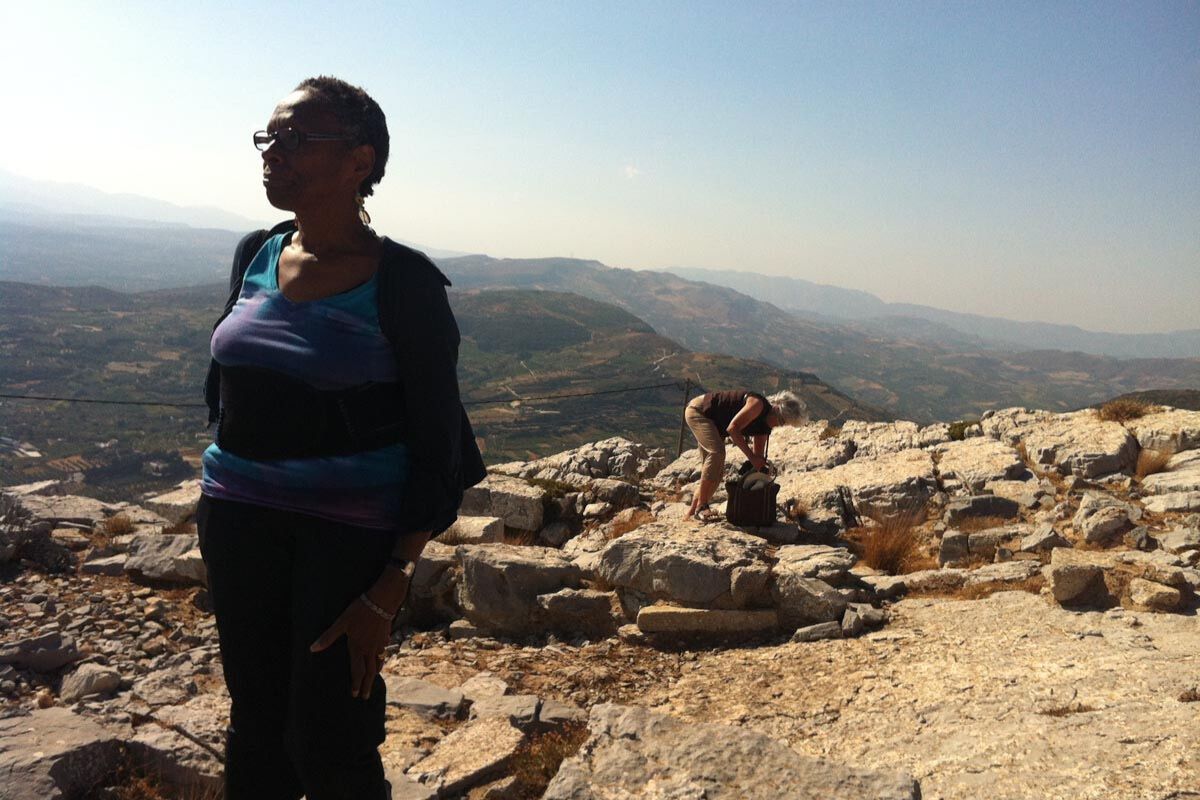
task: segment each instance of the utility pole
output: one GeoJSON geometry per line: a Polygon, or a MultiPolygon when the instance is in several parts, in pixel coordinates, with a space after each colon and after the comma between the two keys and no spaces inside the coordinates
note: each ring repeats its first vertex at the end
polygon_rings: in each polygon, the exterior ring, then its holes
{"type": "Polygon", "coordinates": [[[678,440],[677,459],[682,453],[686,424],[686,409],[690,392],[690,378],[686,378],[683,396],[683,408],[681,411],[681,422],[678,440]]]}

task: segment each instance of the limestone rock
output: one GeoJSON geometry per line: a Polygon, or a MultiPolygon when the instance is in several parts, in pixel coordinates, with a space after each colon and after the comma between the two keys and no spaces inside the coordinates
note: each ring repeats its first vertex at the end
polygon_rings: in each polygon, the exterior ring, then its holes
{"type": "Polygon", "coordinates": [[[98,785],[101,779],[117,765],[121,732],[106,728],[62,706],[36,710],[25,716],[15,715],[0,719],[0,797],[4,800],[63,800],[84,796],[98,785]]]}
{"type": "Polygon", "coordinates": [[[846,513],[859,516],[890,516],[921,508],[929,501],[936,487],[933,460],[927,451],[911,449],[881,455],[875,458],[856,458],[847,463],[826,470],[796,473],[784,470],[779,479],[780,488],[779,501],[782,505],[789,500],[799,501],[808,511],[808,523],[835,529],[842,528],[846,513]],[[845,508],[848,499],[851,507],[845,508]]]}
{"type": "Polygon", "coordinates": [[[577,800],[626,797],[723,800],[779,800],[783,798],[835,798],[845,800],[915,800],[921,796],[915,780],[901,773],[852,769],[798,753],[777,740],[747,728],[685,722],[641,708],[604,704],[593,707],[589,721],[590,737],[578,754],[565,761],[543,796],[547,800],[577,800]]]}
{"type": "Polygon", "coordinates": [[[776,572],[771,583],[771,589],[780,620],[784,626],[792,628],[841,619],[847,606],[847,600],[826,582],[813,578],[806,578],[791,572],[776,572]]]}
{"type": "Polygon", "coordinates": [[[662,599],[685,605],[720,608],[733,608],[733,570],[765,562],[767,542],[728,526],[713,524],[652,522],[609,542],[601,552],[595,570],[598,577],[608,585],[621,589],[636,591],[651,599],[662,599]]]}
{"type": "Polygon", "coordinates": [[[125,553],[111,556],[91,559],[80,566],[80,570],[85,574],[94,574],[112,576],[123,575],[128,557],[125,553]]]}
{"type": "Polygon", "coordinates": [[[968,519],[983,517],[995,517],[1001,519],[1012,519],[1018,517],[1020,512],[1020,506],[1014,501],[1005,497],[985,494],[959,498],[948,504],[944,513],[944,519],[947,524],[952,526],[960,524],[968,519]]]}
{"type": "Polygon", "coordinates": [[[442,718],[451,719],[459,717],[464,707],[464,695],[461,690],[444,688],[433,683],[415,678],[385,675],[388,704],[408,709],[426,718],[442,718]]]}
{"type": "Polygon", "coordinates": [[[439,543],[448,545],[490,543],[503,541],[505,524],[503,519],[496,517],[480,517],[460,516],[451,527],[438,536],[439,543]]]}
{"type": "Polygon", "coordinates": [[[965,582],[965,587],[997,583],[1019,583],[1030,579],[1041,573],[1042,565],[1036,561],[1018,561],[1020,560],[989,564],[971,572],[965,582]]]}
{"type": "Polygon", "coordinates": [[[565,588],[553,593],[540,595],[535,599],[541,611],[540,618],[547,629],[602,637],[610,635],[616,631],[618,620],[613,611],[616,599],[615,593],[586,589],[565,588]]]}
{"type": "Polygon", "coordinates": [[[407,774],[425,785],[436,788],[439,797],[453,797],[464,793],[469,789],[501,775],[523,739],[523,734],[504,718],[492,717],[470,722],[450,733],[437,744],[430,755],[408,769],[407,774]]]}
{"type": "Polygon", "coordinates": [[[1057,547],[1072,547],[1071,542],[1055,530],[1053,525],[1049,523],[1042,523],[1033,532],[1022,539],[1020,545],[1020,550],[1026,552],[1047,552],[1057,547]]]}
{"type": "Polygon", "coordinates": [[[840,639],[843,635],[843,627],[840,621],[831,621],[807,626],[797,629],[791,638],[791,642],[800,643],[831,639],[840,639]]]}
{"type": "Polygon", "coordinates": [[[1049,588],[1055,601],[1064,606],[1090,605],[1102,602],[1107,594],[1104,578],[1104,568],[1110,561],[1101,554],[1065,548],[1057,548],[1051,551],[1051,561],[1046,570],[1049,588]]]}
{"type": "Polygon", "coordinates": [[[436,540],[427,543],[415,568],[408,599],[402,612],[407,620],[429,623],[455,619],[461,615],[457,594],[458,578],[457,568],[459,564],[456,548],[436,540]]]}
{"type": "Polygon", "coordinates": [[[933,446],[949,441],[948,426],[931,426],[923,429],[914,422],[906,421],[884,422],[869,422],[849,419],[842,427],[839,438],[851,441],[854,446],[855,458],[872,458],[880,455],[933,446]]]}
{"type": "Polygon", "coordinates": [[[1140,517],[1140,512],[1128,504],[1122,502],[1108,494],[1100,492],[1088,492],[1084,497],[1077,512],[1072,520],[1073,527],[1088,543],[1102,543],[1134,527],[1134,521],[1140,517]]]}
{"type": "Polygon", "coordinates": [[[1135,578],[1130,581],[1128,589],[1130,602],[1138,609],[1154,611],[1164,611],[1168,612],[1178,610],[1183,602],[1183,595],[1178,589],[1140,578],[1135,578]]]}
{"type": "Polygon", "coordinates": [[[1120,423],[1101,421],[1092,410],[1054,415],[1029,429],[1023,437],[1028,453],[1035,463],[1055,468],[1064,474],[1070,473],[1083,478],[1091,478],[1131,469],[1136,461],[1138,446],[1131,434],[1120,423]]]}
{"type": "Polygon", "coordinates": [[[1191,551],[1200,550],[1200,528],[1177,528],[1171,531],[1154,534],[1163,549],[1173,553],[1179,554],[1191,551]]]}
{"type": "Polygon", "coordinates": [[[482,672],[473,676],[457,688],[466,699],[473,703],[485,698],[502,696],[508,693],[509,687],[505,681],[490,672],[482,672]]]}
{"type": "Polygon", "coordinates": [[[203,575],[203,564],[194,557],[198,555],[198,537],[194,534],[136,534],[130,543],[129,556],[125,563],[125,571],[148,579],[184,583],[200,583],[197,578],[203,575]],[[190,556],[191,551],[197,551],[190,556]]]}
{"type": "Polygon", "coordinates": [[[938,469],[944,489],[949,492],[961,492],[978,493],[990,482],[1014,480],[1026,471],[1025,464],[1012,446],[987,437],[977,437],[958,441],[952,441],[937,446],[933,451],[939,454],[938,469]]]}
{"type": "Polygon", "coordinates": [[[1200,449],[1175,454],[1166,462],[1165,471],[1146,476],[1141,483],[1141,488],[1144,493],[1160,495],[1183,492],[1194,493],[1200,492],[1200,449]]]}
{"type": "Polygon", "coordinates": [[[1145,500],[1143,504],[1146,510],[1155,513],[1174,513],[1200,511],[1200,492],[1172,492],[1151,497],[1145,500]]]}
{"type": "Polygon", "coordinates": [[[857,557],[846,548],[823,545],[789,545],[780,547],[776,553],[777,562],[774,568],[776,573],[790,572],[806,578],[817,578],[833,585],[839,585],[844,577],[856,563],[857,557]]]}
{"type": "Polygon", "coordinates": [[[500,544],[486,545],[459,545],[457,553],[462,566],[462,579],[459,588],[460,604],[467,619],[484,629],[499,633],[520,634],[536,629],[537,596],[551,594],[563,588],[578,588],[581,577],[580,569],[560,552],[549,548],[529,547],[500,544]]]}
{"type": "Polygon", "coordinates": [[[1200,411],[1196,411],[1165,408],[1160,411],[1126,423],[1126,427],[1133,433],[1142,448],[1159,449],[1170,449],[1178,453],[1188,450],[1200,449],[1200,411]]]}
{"type": "Polygon", "coordinates": [[[52,672],[82,657],[75,644],[74,638],[54,631],[42,635],[21,639],[0,645],[0,664],[10,664],[40,672],[52,672]]]}
{"type": "Polygon", "coordinates": [[[562,481],[568,474],[592,478],[612,478],[634,483],[654,477],[667,463],[666,453],[659,448],[650,448],[621,437],[613,437],[529,462],[513,462],[493,467],[494,471],[525,478],[535,478],[562,481]]]}
{"type": "Polygon", "coordinates": [[[746,635],[773,631],[779,626],[779,620],[776,611],[772,609],[746,610],[724,610],[687,608],[659,605],[643,607],[637,615],[637,626],[645,634],[677,634],[746,635]]]}
{"type": "Polygon", "coordinates": [[[121,681],[120,673],[116,669],[95,663],[84,663],[64,679],[58,696],[66,703],[73,703],[89,695],[105,694],[115,691],[119,688],[121,681]]]}
{"type": "Polygon", "coordinates": [[[146,497],[142,502],[146,508],[157,513],[172,523],[179,523],[191,517],[195,512],[197,504],[201,495],[200,479],[193,479],[181,483],[174,489],[165,493],[146,497]]]}
{"type": "Polygon", "coordinates": [[[538,724],[542,701],[535,695],[501,695],[480,698],[471,705],[469,716],[471,720],[491,718],[501,718],[523,731],[530,731],[538,724]]]}
{"type": "Polygon", "coordinates": [[[543,498],[546,494],[545,490],[520,479],[505,475],[491,473],[479,484],[466,490],[461,509],[462,514],[473,516],[492,516],[502,518],[506,527],[527,531],[536,531],[542,527],[544,516],[543,498]]]}

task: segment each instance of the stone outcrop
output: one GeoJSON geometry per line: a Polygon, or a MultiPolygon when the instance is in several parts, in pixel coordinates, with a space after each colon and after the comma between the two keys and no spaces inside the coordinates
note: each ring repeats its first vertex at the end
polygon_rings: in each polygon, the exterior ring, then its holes
{"type": "Polygon", "coordinates": [[[580,588],[581,572],[565,555],[555,549],[497,544],[485,545],[460,545],[456,555],[462,566],[462,577],[459,587],[459,603],[467,619],[479,627],[500,633],[521,634],[539,630],[537,598],[541,595],[552,594],[564,588],[580,588]]]}
{"type": "Polygon", "coordinates": [[[920,791],[912,777],[901,773],[855,769],[806,756],[765,735],[743,728],[712,724],[690,724],[645,709],[605,704],[593,707],[589,720],[590,737],[578,755],[565,761],[543,796],[548,800],[582,800],[586,798],[622,797],[705,798],[712,800],[778,800],[785,797],[839,798],[843,800],[918,800],[920,791]]]}
{"type": "Polygon", "coordinates": [[[613,437],[529,462],[512,462],[494,467],[493,471],[524,478],[564,481],[570,476],[581,476],[587,478],[611,478],[633,483],[654,478],[667,463],[666,453],[659,448],[650,448],[621,437],[613,437]]]}
{"type": "Polygon", "coordinates": [[[856,459],[831,469],[811,472],[791,472],[784,466],[780,479],[779,503],[786,503],[790,498],[799,501],[807,511],[808,521],[815,525],[836,530],[843,526],[846,517],[889,516],[922,509],[936,490],[936,479],[933,460],[927,451],[911,449],[884,454],[874,459],[856,459]]]}
{"type": "Polygon", "coordinates": [[[1137,441],[1120,423],[1103,421],[1092,411],[1088,410],[1067,414],[1055,415],[1031,427],[1022,437],[1030,457],[1035,463],[1058,471],[1063,474],[1071,474],[1084,478],[1092,478],[1131,469],[1136,461],[1138,449],[1137,441]]]}
{"type": "Polygon", "coordinates": [[[949,492],[979,493],[990,482],[1018,479],[1026,470],[1025,464],[1015,449],[1008,444],[986,437],[975,437],[959,441],[953,441],[938,445],[933,451],[938,455],[938,469],[944,489],[949,492]]]}
{"type": "Polygon", "coordinates": [[[1148,449],[1168,450],[1177,453],[1189,450],[1200,449],[1200,411],[1173,409],[1163,409],[1126,423],[1126,427],[1133,433],[1141,448],[1148,449]]]}
{"type": "Polygon", "coordinates": [[[655,522],[643,526],[612,541],[601,551],[595,566],[595,574],[604,583],[621,591],[634,592],[649,600],[664,600],[681,605],[717,608],[744,607],[761,598],[756,593],[738,587],[739,578],[748,571],[761,574],[762,586],[766,581],[766,541],[724,525],[699,526],[693,523],[674,524],[655,522]]]}
{"type": "Polygon", "coordinates": [[[537,531],[543,525],[545,490],[522,479],[500,474],[492,473],[487,476],[483,482],[466,490],[460,513],[466,516],[491,516],[503,519],[506,527],[522,531],[537,531]]]}

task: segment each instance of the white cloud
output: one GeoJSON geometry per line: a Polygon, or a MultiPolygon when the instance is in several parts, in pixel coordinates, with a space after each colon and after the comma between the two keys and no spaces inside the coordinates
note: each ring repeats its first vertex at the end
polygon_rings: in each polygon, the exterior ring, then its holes
{"type": "Polygon", "coordinates": [[[621,169],[627,179],[632,180],[641,174],[641,171],[635,166],[631,164],[627,164],[621,169]]]}

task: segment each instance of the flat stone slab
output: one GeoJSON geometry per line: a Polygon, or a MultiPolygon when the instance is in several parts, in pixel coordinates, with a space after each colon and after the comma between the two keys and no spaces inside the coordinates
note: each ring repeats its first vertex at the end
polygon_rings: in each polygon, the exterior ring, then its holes
{"type": "Polygon", "coordinates": [[[405,773],[425,785],[436,788],[440,797],[453,797],[501,775],[523,739],[523,733],[501,717],[489,717],[470,722],[452,732],[439,742],[430,755],[408,769],[405,773]]]}
{"type": "Polygon", "coordinates": [[[638,611],[637,626],[645,634],[699,634],[730,635],[769,632],[779,628],[778,613],[773,609],[741,610],[722,610],[674,607],[670,606],[647,606],[638,611]]]}
{"type": "Polygon", "coordinates": [[[1026,471],[1025,465],[1015,448],[1005,443],[986,437],[975,437],[959,441],[954,441],[939,445],[933,451],[939,454],[938,468],[944,489],[949,492],[979,492],[990,482],[1013,480],[1026,471]]]}
{"type": "Polygon", "coordinates": [[[194,513],[201,494],[201,481],[197,479],[182,482],[174,489],[168,492],[148,497],[142,500],[143,505],[173,523],[179,523],[191,517],[194,513]]]}
{"type": "Polygon", "coordinates": [[[0,718],[0,797],[4,800],[61,800],[84,796],[116,765],[122,733],[100,726],[92,720],[63,707],[33,710],[29,715],[0,718]]]}
{"type": "Polygon", "coordinates": [[[207,581],[203,563],[199,557],[198,538],[195,534],[138,534],[130,541],[128,558],[125,563],[125,571],[149,579],[181,583],[202,584],[207,581]]]}
{"type": "Polygon", "coordinates": [[[775,800],[783,798],[837,798],[841,800],[919,800],[920,790],[914,778],[902,773],[854,769],[801,754],[781,742],[750,729],[714,724],[693,724],[641,708],[603,704],[593,708],[589,718],[590,737],[578,754],[565,761],[543,796],[547,800],[576,800],[610,798],[669,798],[683,800],[775,800]]]}
{"type": "Polygon", "coordinates": [[[1148,475],[1141,482],[1140,488],[1144,494],[1163,494],[1177,492],[1191,492],[1200,491],[1200,450],[1192,450],[1173,454],[1165,463],[1163,471],[1148,475]]]}
{"type": "Polygon", "coordinates": [[[505,524],[503,518],[487,516],[478,517],[468,516],[460,516],[451,527],[439,535],[438,541],[444,544],[477,544],[503,541],[505,524]]]}
{"type": "Polygon", "coordinates": [[[458,689],[448,689],[426,681],[410,677],[388,676],[384,677],[387,690],[387,703],[413,711],[427,718],[456,718],[461,714],[464,704],[464,693],[458,689]]]}
{"type": "Polygon", "coordinates": [[[1182,513],[1200,511],[1200,492],[1172,492],[1151,497],[1145,500],[1143,504],[1145,509],[1154,513],[1182,513]]]}

